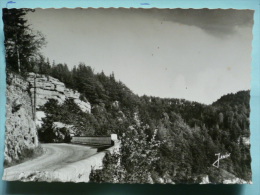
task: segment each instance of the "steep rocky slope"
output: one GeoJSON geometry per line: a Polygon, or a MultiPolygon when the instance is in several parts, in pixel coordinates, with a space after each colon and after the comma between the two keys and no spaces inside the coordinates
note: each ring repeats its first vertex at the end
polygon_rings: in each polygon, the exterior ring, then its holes
{"type": "Polygon", "coordinates": [[[33,115],[32,110],[33,110],[32,103],[29,91],[28,92],[29,84],[24,79],[11,73],[8,77],[6,94],[7,98],[6,113],[6,133],[5,138],[6,136],[5,143],[5,160],[7,164],[13,163],[15,161],[19,161],[24,152],[27,150],[33,149],[38,146],[38,140],[36,126],[33,119],[33,115]]]}
{"type": "MultiPolygon", "coordinates": [[[[21,160],[27,151],[32,152],[38,145],[38,136],[37,129],[43,125],[42,119],[46,117],[46,114],[40,110],[40,107],[46,104],[51,99],[57,100],[60,105],[64,103],[66,99],[72,100],[79,108],[83,113],[91,113],[91,104],[85,99],[80,97],[81,95],[79,92],[66,88],[64,84],[57,79],[49,76],[32,73],[29,73],[26,79],[15,74],[8,74],[6,96],[7,96],[6,115],[6,139],[5,158],[6,164],[12,164],[21,160]]],[[[58,133],[58,129],[67,127],[66,124],[55,126],[56,123],[60,124],[59,121],[55,121],[54,125],[58,133]]]]}
{"type": "Polygon", "coordinates": [[[82,101],[80,98],[80,93],[75,90],[69,89],[65,87],[65,84],[54,78],[50,76],[32,73],[29,73],[28,76],[27,80],[29,81],[30,85],[30,91],[32,95],[33,104],[35,104],[37,109],[38,108],[43,105],[50,99],[54,99],[58,101],[61,105],[67,99],[73,99],[74,101],[80,108],[83,112],[89,112],[91,111],[91,107],[90,103],[86,100],[82,101]]]}
{"type": "Polygon", "coordinates": [[[57,79],[47,75],[36,74],[34,73],[29,73],[27,79],[28,83],[29,81],[29,86],[32,99],[32,103],[35,109],[36,123],[37,127],[41,127],[43,123],[41,119],[46,117],[45,113],[43,111],[39,110],[40,107],[44,105],[51,99],[57,100],[59,104],[63,104],[64,103],[66,99],[72,99],[75,104],[84,112],[90,113],[91,111],[91,106],[89,102],[85,99],[81,101],[81,95],[78,91],[66,88],[64,83],[61,82],[57,79]]]}

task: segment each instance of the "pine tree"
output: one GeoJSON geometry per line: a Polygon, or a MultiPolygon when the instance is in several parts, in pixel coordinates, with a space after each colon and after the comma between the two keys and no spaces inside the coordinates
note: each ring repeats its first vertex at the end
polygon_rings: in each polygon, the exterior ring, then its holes
{"type": "Polygon", "coordinates": [[[5,37],[6,59],[7,69],[18,72],[23,72],[30,71],[30,59],[36,56],[40,48],[45,44],[45,40],[43,36],[40,32],[34,32],[27,23],[27,21],[25,18],[26,13],[34,10],[28,9],[3,9],[3,13],[4,31],[5,37]]]}

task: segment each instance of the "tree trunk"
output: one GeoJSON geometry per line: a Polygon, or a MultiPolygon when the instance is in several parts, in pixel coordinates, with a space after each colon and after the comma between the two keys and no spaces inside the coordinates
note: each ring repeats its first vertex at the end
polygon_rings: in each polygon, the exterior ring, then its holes
{"type": "Polygon", "coordinates": [[[20,57],[19,51],[18,47],[16,47],[17,59],[18,71],[20,74],[21,70],[20,57]]]}
{"type": "Polygon", "coordinates": [[[18,71],[20,74],[21,70],[20,57],[20,55],[18,43],[18,37],[16,33],[16,43],[15,47],[17,56],[17,61],[18,71]]]}

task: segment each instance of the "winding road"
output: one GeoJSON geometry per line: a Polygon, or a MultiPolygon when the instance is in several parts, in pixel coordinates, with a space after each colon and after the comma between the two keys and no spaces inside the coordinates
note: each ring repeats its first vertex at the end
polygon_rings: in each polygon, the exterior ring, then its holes
{"type": "MultiPolygon", "coordinates": [[[[55,173],[62,173],[72,174],[80,168],[79,162],[84,162],[83,165],[88,166],[85,160],[94,155],[97,154],[97,149],[92,147],[76,145],[68,144],[42,144],[41,146],[43,147],[44,153],[40,156],[36,158],[14,166],[4,169],[3,181],[4,180],[12,181],[17,180],[31,181],[34,180],[56,180],[49,178],[54,178],[55,173]],[[70,168],[73,167],[73,169],[70,168]]],[[[62,178],[61,174],[57,176],[62,178]]],[[[90,169],[90,164],[87,169],[90,169]]],[[[67,181],[65,178],[63,181],[67,181]]]]}

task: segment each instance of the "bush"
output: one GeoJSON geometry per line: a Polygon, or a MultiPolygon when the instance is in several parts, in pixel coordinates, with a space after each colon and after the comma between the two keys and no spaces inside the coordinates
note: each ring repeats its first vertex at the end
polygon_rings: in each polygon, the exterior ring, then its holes
{"type": "Polygon", "coordinates": [[[156,136],[158,131],[155,130],[152,137],[150,139],[145,133],[146,127],[135,127],[128,130],[121,138],[121,146],[119,152],[115,152],[111,154],[107,153],[103,161],[103,170],[92,170],[90,177],[90,181],[95,182],[101,182],[124,183],[153,183],[151,176],[159,160],[159,149],[162,142],[157,140],[156,136]]]}

